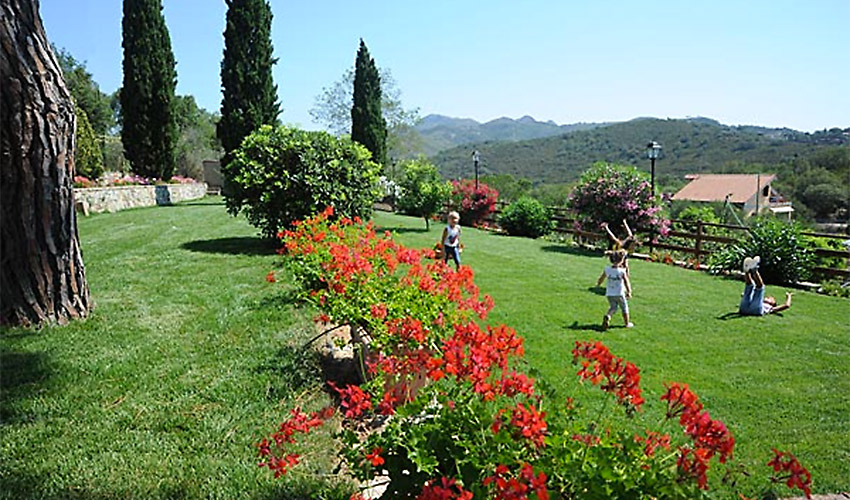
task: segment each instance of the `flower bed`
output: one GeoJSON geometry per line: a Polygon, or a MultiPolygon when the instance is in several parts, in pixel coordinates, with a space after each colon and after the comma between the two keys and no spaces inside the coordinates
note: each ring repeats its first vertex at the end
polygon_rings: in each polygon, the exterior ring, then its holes
{"type": "MultiPolygon", "coordinates": [[[[661,399],[667,405],[657,427],[649,429],[638,427],[633,416],[644,409],[639,368],[609,351],[600,341],[577,342],[572,356],[581,380],[602,390],[606,395],[600,408],[568,397],[566,401],[553,401],[551,391],[522,371],[523,340],[509,326],[483,324],[494,303],[489,297],[481,297],[470,268],[462,266],[457,273],[433,258],[432,251],[407,249],[358,220],[331,221],[331,209],[280,234],[289,270],[305,297],[319,309],[319,321],[350,325],[369,379],[361,385],[331,386],[341,404],[308,415],[295,408],[279,428],[259,445],[262,464],[281,477],[300,462],[298,435],[308,433],[332,419],[343,419],[340,452],[351,475],[365,483],[379,475],[387,479],[385,498],[671,498],[702,498],[709,487],[708,470],[715,462],[730,467],[736,441],[722,421],[712,418],[686,383],[669,382],[661,399]],[[370,420],[384,424],[366,435],[359,431],[370,420]]],[[[774,479],[809,494],[811,476],[791,454],[774,450],[774,479]]]]}

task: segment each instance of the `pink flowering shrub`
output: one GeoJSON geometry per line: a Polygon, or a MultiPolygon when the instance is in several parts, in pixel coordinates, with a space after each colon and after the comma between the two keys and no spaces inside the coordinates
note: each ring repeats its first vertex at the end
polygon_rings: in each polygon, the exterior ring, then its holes
{"type": "Polygon", "coordinates": [[[621,220],[626,220],[633,231],[648,232],[655,237],[668,235],[670,222],[662,216],[658,198],[652,199],[651,186],[647,175],[634,167],[599,162],[583,174],[568,201],[568,207],[575,213],[577,229],[596,232],[602,223],[609,223],[612,228],[621,227],[621,220]]]}
{"type": "Polygon", "coordinates": [[[480,182],[476,190],[475,181],[469,179],[460,181],[452,181],[452,199],[455,209],[459,212],[461,225],[468,226],[476,226],[482,223],[485,217],[494,212],[498,198],[498,191],[480,182]]]}

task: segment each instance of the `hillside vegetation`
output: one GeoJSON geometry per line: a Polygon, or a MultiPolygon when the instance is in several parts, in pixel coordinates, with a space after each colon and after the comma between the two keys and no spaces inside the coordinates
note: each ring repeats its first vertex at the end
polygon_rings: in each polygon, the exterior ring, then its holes
{"type": "Polygon", "coordinates": [[[473,176],[470,153],[474,148],[481,152],[481,174],[508,174],[529,179],[536,184],[572,182],[596,160],[634,165],[649,170],[649,163],[645,157],[645,146],[650,139],[660,142],[664,147],[663,156],[656,165],[656,173],[661,177],[681,179],[685,174],[740,170],[740,166],[757,164],[772,166],[812,157],[829,148],[850,148],[850,129],[836,129],[810,134],[784,129],[769,129],[758,127],[730,127],[709,119],[668,119],[640,118],[628,122],[612,124],[550,137],[511,142],[488,141],[459,146],[438,153],[432,157],[444,176],[451,178],[473,176]]]}

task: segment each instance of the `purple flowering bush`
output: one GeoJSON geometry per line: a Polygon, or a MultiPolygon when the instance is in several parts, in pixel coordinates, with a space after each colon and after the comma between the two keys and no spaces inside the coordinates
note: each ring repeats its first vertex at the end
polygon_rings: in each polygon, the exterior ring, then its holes
{"type": "Polygon", "coordinates": [[[576,229],[588,231],[598,231],[602,223],[609,223],[613,227],[621,227],[621,220],[626,220],[633,231],[648,232],[655,238],[669,234],[670,221],[662,216],[660,202],[658,197],[653,198],[648,175],[634,167],[598,162],[583,174],[568,201],[568,207],[576,214],[576,229]]]}

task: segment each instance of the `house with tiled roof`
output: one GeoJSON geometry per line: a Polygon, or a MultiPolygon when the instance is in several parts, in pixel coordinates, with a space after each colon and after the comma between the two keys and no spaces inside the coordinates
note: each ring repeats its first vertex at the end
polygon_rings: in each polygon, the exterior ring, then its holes
{"type": "Polygon", "coordinates": [[[746,216],[769,211],[775,214],[789,214],[794,211],[790,203],[772,187],[772,183],[777,177],[773,174],[690,174],[685,177],[691,181],[673,196],[674,200],[705,202],[722,202],[726,201],[742,209],[746,216]]]}

